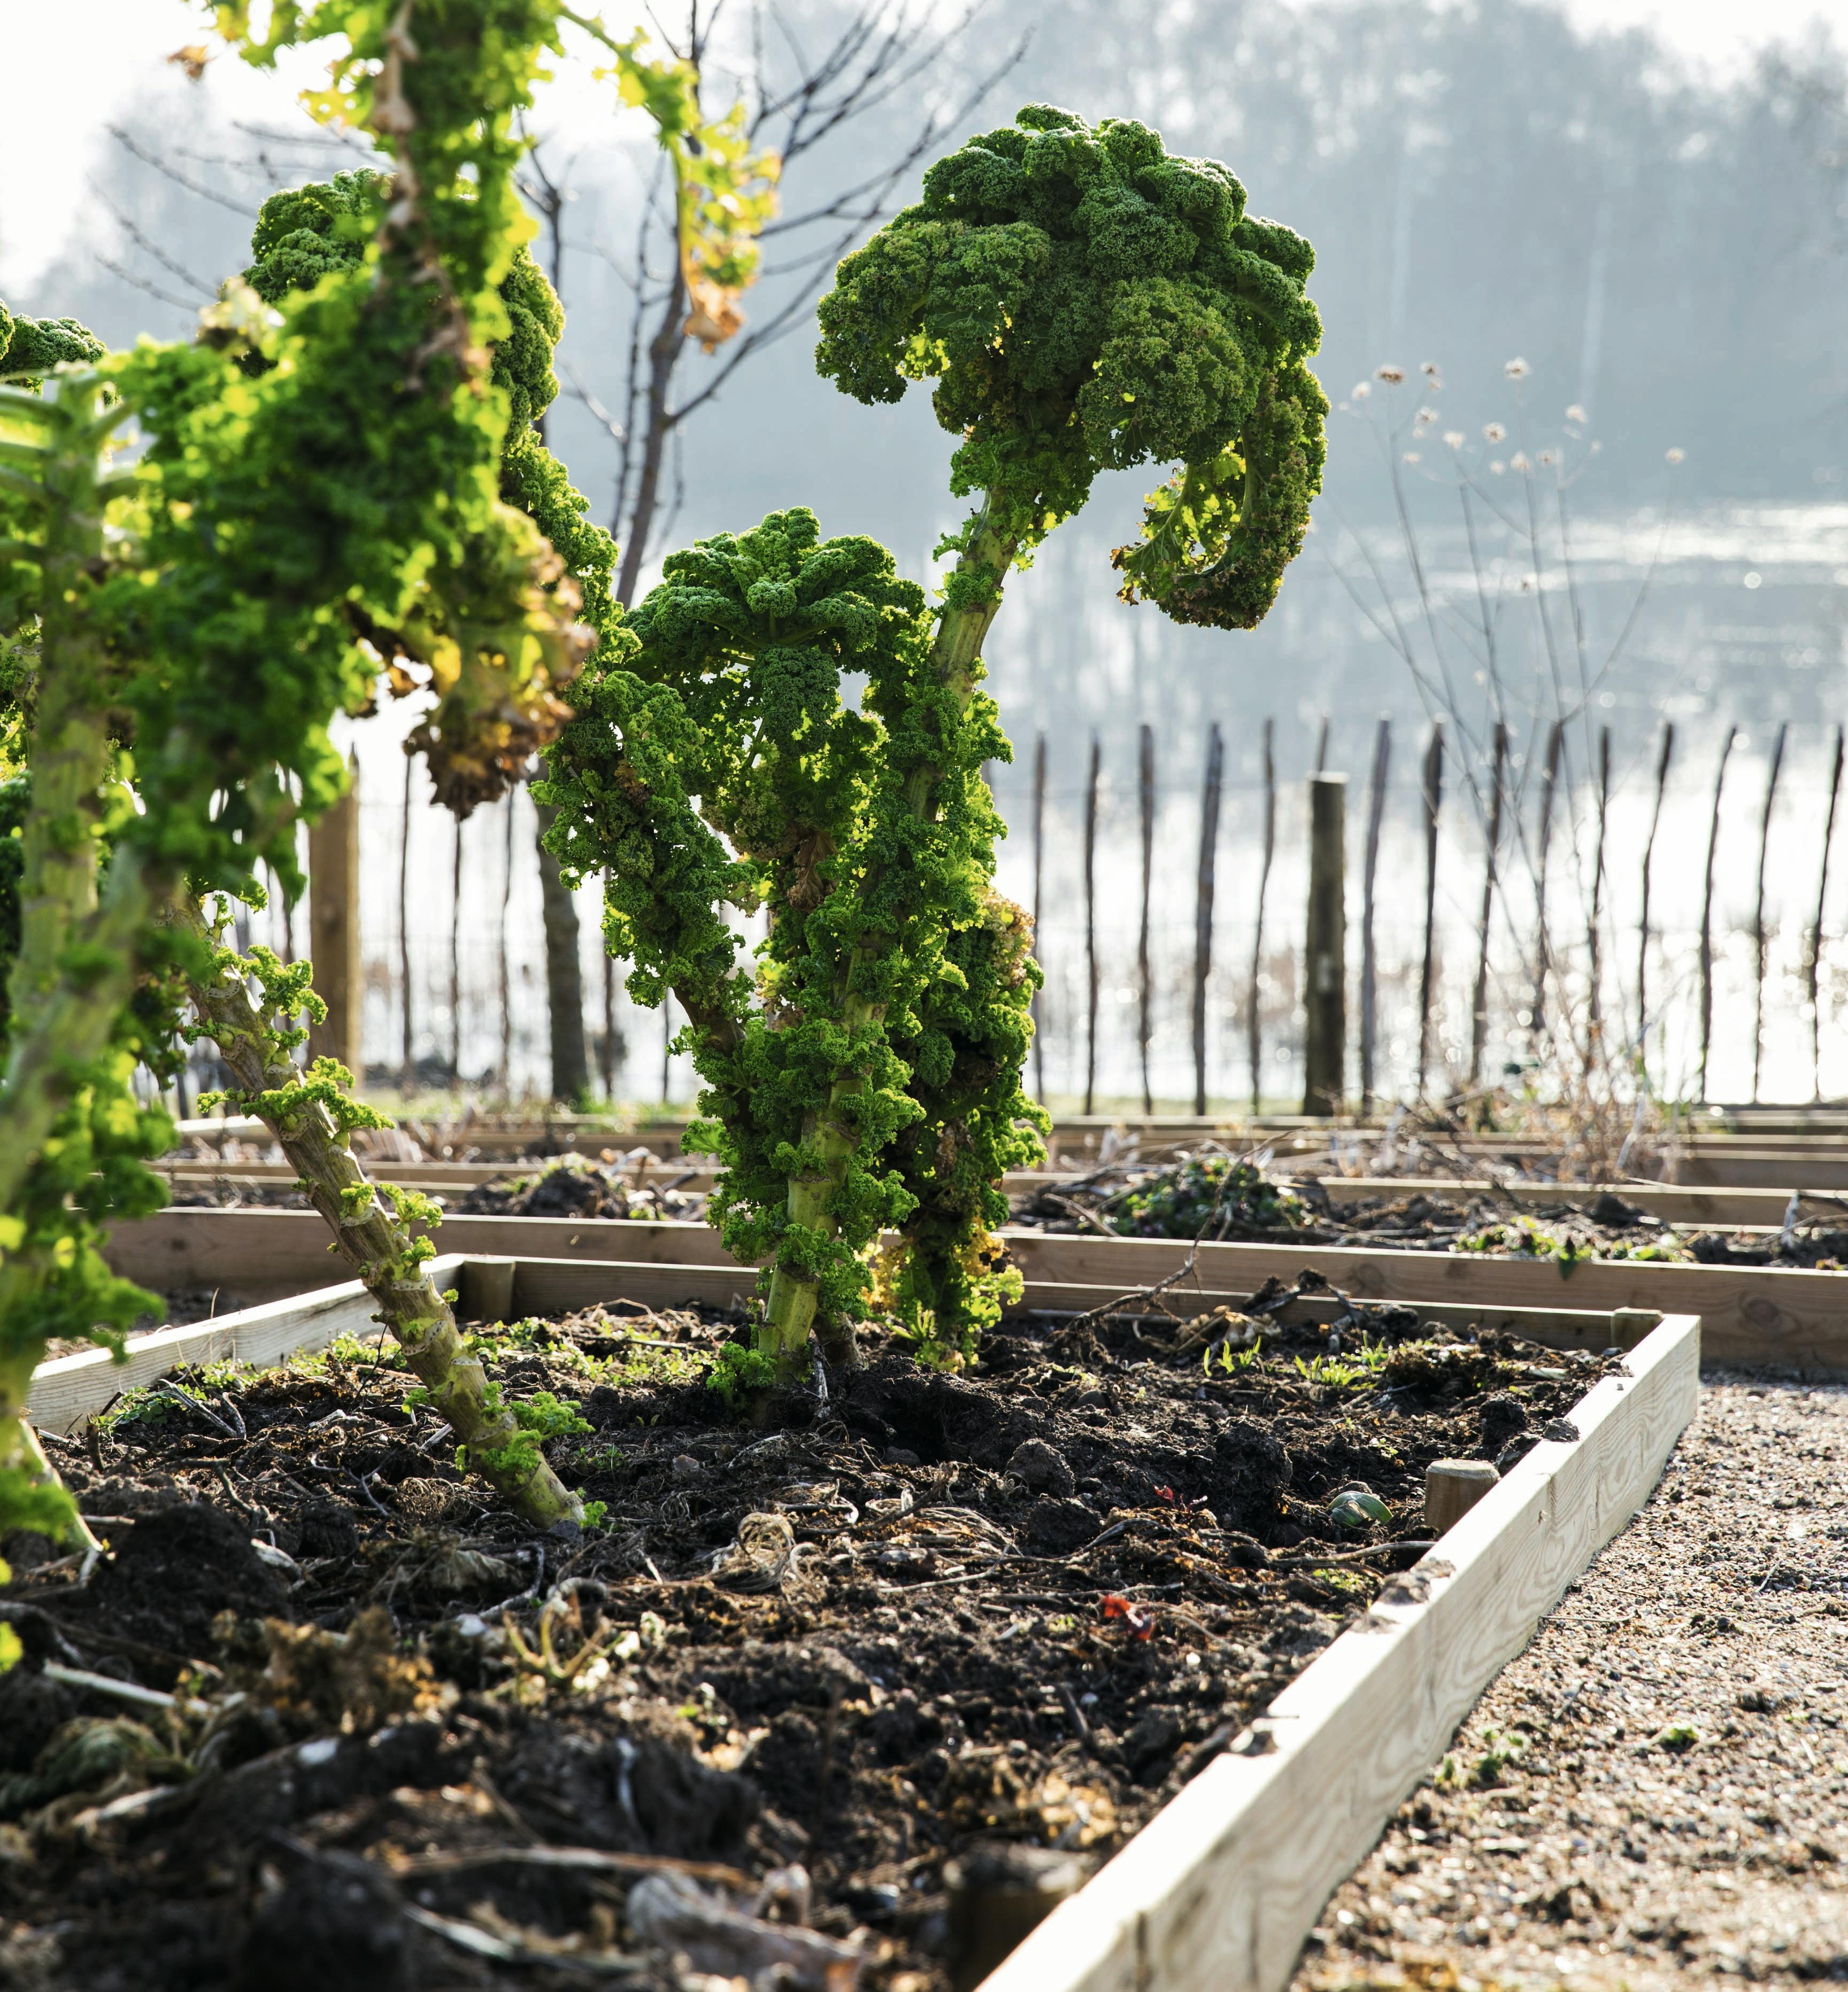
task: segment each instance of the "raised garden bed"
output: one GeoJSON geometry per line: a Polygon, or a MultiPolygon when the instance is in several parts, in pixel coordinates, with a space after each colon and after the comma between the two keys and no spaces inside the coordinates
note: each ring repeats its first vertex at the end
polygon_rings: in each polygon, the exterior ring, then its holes
{"type": "MultiPolygon", "coordinates": [[[[995,1337],[975,1376],[931,1376],[891,1352],[788,1412],[798,1428],[763,1436],[730,1421],[697,1376],[733,1320],[721,1304],[642,1321],[572,1298],[646,1268],[449,1260],[465,1313],[551,1315],[496,1349],[511,1387],[579,1404],[593,1430],[552,1446],[567,1475],[610,1505],[603,1529],[565,1543],[489,1513],[451,1468],[433,1419],[402,1407],[402,1379],[363,1357],[364,1297],[353,1287],[181,1331],[135,1358],[143,1380],[176,1354],[216,1362],[334,1343],[336,1358],[249,1380],[194,1370],[56,1454],[116,1554],[80,1587],[70,1567],[24,1573],[5,1608],[37,1659],[212,1703],[234,1685],[249,1698],[199,1775],[121,1771],[111,1789],[32,1789],[33,1862],[6,1875],[15,1929],[58,1927],[46,1986],[272,1985],[278,1937],[301,1983],[361,1986],[356,1959],[415,1957],[429,1983],[545,1985],[625,1956],[632,1983],[667,1987],[622,1898],[639,1874],[740,1882],[742,1909],[774,1868],[801,1861],[815,1890],[812,1936],[776,1923],[725,1940],[787,1946],[802,1983],[822,1986],[857,1930],[865,1984],[932,1992],[972,1895],[947,1899],[945,1860],[997,1840],[1061,1844],[1082,1861],[1111,1852],[1169,1800],[1198,1820],[1237,1787],[1234,1838],[1259,1831],[1249,1807],[1317,1821],[1243,1946],[1259,1961],[1291,1951],[1325,1895],[1543,1605],[1634,1506],[1690,1408],[1699,1336],[1693,1322],[1665,1323],[1628,1359],[1554,1357],[1553,1347],[1634,1338],[1637,1324],[1542,1313],[1433,1348],[1418,1309],[1358,1322],[1327,1293],[1284,1304],[1256,1357],[1203,1371],[1199,1337],[1148,1322],[1022,1320],[995,1337]],[[598,1620],[625,1638],[592,1692],[514,1690],[518,1653],[487,1625],[498,1605],[530,1643],[545,1598],[561,1654],[598,1620]],[[1503,1454],[1522,1431],[1535,1441],[1492,1496],[1427,1556],[1419,1526],[1423,1468],[1435,1456],[1503,1454]],[[341,1629],[367,1605],[384,1608],[431,1671],[385,1668],[377,1620],[341,1664],[325,1642],[255,1630],[261,1616],[341,1629]],[[1358,1481],[1390,1504],[1387,1524],[1351,1532],[1332,1519],[1330,1498],[1358,1481]],[[1375,1731],[1365,1762],[1338,1736],[1375,1731]]],[[[1114,1985],[1126,1888],[1151,1869],[1138,1841],[1034,1942],[1057,1984],[1114,1985]]],[[[148,1705],[29,1667],[0,1689],[6,1774],[17,1777],[61,1719],[148,1714],[148,1705]]],[[[1201,1902],[1136,1902],[1145,1944],[1220,1960],[1237,1886],[1203,1875],[1201,1902]]],[[[95,1410],[125,1376],[83,1357],[48,1367],[40,1389],[95,1410]]],[[[1165,1813],[1162,1879],[1188,1890],[1165,1813]]],[[[1187,1833],[1190,1860],[1230,1842],[1187,1833]]]]}
{"type": "MultiPolygon", "coordinates": [[[[1711,1356],[1727,1362],[1848,1369],[1848,1328],[1841,1274],[1780,1267],[1581,1259],[1567,1267],[1556,1260],[1402,1249],[1385,1240],[1363,1248],[1301,1243],[1208,1243],[1011,1230],[1005,1234],[1034,1308],[1078,1312],[1119,1301],[1168,1282],[1145,1302],[1149,1312],[1188,1314],[1220,1305],[1236,1305],[1266,1282],[1314,1269],[1341,1292],[1371,1299],[1423,1301],[1437,1296],[1464,1308],[1590,1310],[1639,1309],[1701,1315],[1711,1356]]],[[[110,1251],[116,1269],[157,1291],[223,1289],[244,1298],[275,1298],[311,1286],[328,1266],[325,1230],[312,1214],[261,1210],[171,1210],[115,1230],[110,1251]]],[[[442,1246],[465,1253],[613,1265],[604,1293],[628,1292],[653,1305],[692,1298],[726,1304],[755,1277],[726,1256],[716,1234],[703,1224],[565,1219],[453,1217],[438,1233],[442,1246]]]]}

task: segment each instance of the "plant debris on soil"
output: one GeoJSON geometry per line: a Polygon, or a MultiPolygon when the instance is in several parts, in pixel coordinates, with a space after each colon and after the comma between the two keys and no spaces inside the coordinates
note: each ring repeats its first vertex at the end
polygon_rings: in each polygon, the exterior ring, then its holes
{"type": "Polygon", "coordinates": [[[1474,1711],[1436,1774],[1403,1806],[1377,1850],[1327,1905],[1296,1981],[1299,1992],[1355,1992],[1375,1987],[1665,1992],[1693,1983],[1792,1986],[1848,1979],[1848,1893],[1843,1803],[1848,1789],[1848,1583],[1841,1556],[1840,1475],[1848,1441],[1848,1390],[1720,1375],[1704,1378],[1701,1407],[1642,1514],[1587,1571],[1474,1711]]]}
{"type": "Polygon", "coordinates": [[[1848,1259],[1848,1226],[1795,1211],[1782,1227],[1713,1227],[1661,1221],[1607,1190],[1589,1206],[1522,1204],[1487,1191],[1464,1202],[1426,1193],[1335,1201],[1313,1176],[1275,1182],[1252,1161],[1224,1156],[1193,1156],[1157,1166],[1117,1161],[1068,1182],[1040,1187],[1016,1203],[1012,1223],[1046,1231],[1451,1252],[1552,1260],[1566,1270],[1578,1260],[1602,1259],[1841,1270],[1848,1259]]]}
{"type": "Polygon", "coordinates": [[[606,1152],[597,1159],[568,1154],[524,1174],[511,1174],[504,1180],[476,1187],[454,1199],[451,1206],[457,1214],[623,1219],[703,1219],[707,1200],[705,1192],[683,1190],[679,1183],[704,1172],[705,1165],[695,1159],[683,1169],[661,1171],[662,1182],[635,1183],[624,1178],[650,1151],[640,1150],[634,1157],[606,1152]]]}
{"type": "Polygon", "coordinates": [[[927,1372],[887,1346],[770,1406],[770,1428],[733,1414],[705,1381],[719,1344],[744,1325],[716,1311],[589,1312],[480,1331],[510,1397],[552,1392],[582,1427],[547,1443],[553,1464],[600,1509],[596,1526],[535,1534],[456,1472],[448,1431],[363,1342],[259,1374],[195,1370],[123,1397],[80,1438],[49,1443],[108,1553],[92,1563],[19,1537],[0,1611],[26,1655],[0,1682],[0,1983],[53,1992],[575,1986],[600,1974],[667,1992],[746,1985],[940,1992],[970,1970],[971,1901],[994,1850],[1025,1845],[1081,1879],[1210,1759],[1426,1544],[1421,1513],[1424,1469],[1440,1455],[1512,1461],[1620,1358],[1558,1354],[1493,1329],[1459,1337],[1395,1306],[1289,1324],[1330,1291],[1311,1276],[1191,1322],[1013,1318],[964,1375],[927,1372]]]}

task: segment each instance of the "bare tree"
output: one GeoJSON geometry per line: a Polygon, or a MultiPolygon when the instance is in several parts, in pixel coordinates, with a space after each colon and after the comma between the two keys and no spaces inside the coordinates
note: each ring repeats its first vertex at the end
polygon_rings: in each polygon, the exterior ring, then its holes
{"type": "MultiPolygon", "coordinates": [[[[668,455],[689,420],[716,401],[748,360],[810,323],[813,304],[842,256],[887,215],[912,173],[1019,63],[1026,46],[1023,36],[958,94],[943,94],[934,80],[958,73],[953,53],[989,0],[975,0],[945,24],[923,0],[870,0],[853,9],[825,45],[809,49],[791,18],[778,8],[753,7],[746,48],[719,39],[732,12],[723,0],[689,1],[667,46],[695,73],[702,100],[729,87],[743,107],[743,132],[753,152],[776,157],[785,206],[757,233],[777,257],[758,273],[774,300],[760,322],[746,328],[741,316],[716,322],[688,294],[688,203],[676,199],[671,175],[658,166],[647,176],[632,242],[618,251],[596,241],[582,245],[613,268],[630,298],[620,407],[611,411],[566,368],[568,389],[602,425],[618,451],[611,528],[622,549],[616,593],[628,608],[661,524],[668,455]],[[787,199],[828,142],[852,137],[875,162],[845,186],[801,206],[787,199]],[[677,395],[676,375],[695,339],[719,361],[701,383],[677,395]],[[876,123],[896,132],[884,145],[869,145],[876,123]]],[[[572,197],[569,172],[551,172],[541,143],[530,156],[526,191],[548,234],[554,285],[562,292],[563,211],[572,197]]]]}

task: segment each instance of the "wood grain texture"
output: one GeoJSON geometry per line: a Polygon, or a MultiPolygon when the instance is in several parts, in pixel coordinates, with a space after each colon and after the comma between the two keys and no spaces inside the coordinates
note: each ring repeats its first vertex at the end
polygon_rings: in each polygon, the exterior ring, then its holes
{"type": "MultiPolygon", "coordinates": [[[[34,1425],[63,1433],[100,1412],[121,1392],[149,1383],[178,1367],[231,1360],[254,1368],[275,1365],[291,1354],[323,1349],[341,1333],[364,1334],[375,1325],[374,1303],[360,1282],[352,1281],[238,1311],[194,1325],[163,1329],[130,1340],[124,1363],[116,1363],[105,1348],[86,1350],[40,1365],[33,1378],[27,1411],[34,1425]]],[[[430,1262],[439,1284],[456,1276],[461,1260],[451,1254],[430,1262]]]]}
{"type": "MultiPolygon", "coordinates": [[[[1272,1276],[1292,1282],[1306,1269],[1318,1271],[1342,1292],[1368,1299],[1604,1315],[1623,1308],[1700,1315],[1710,1359],[1744,1365],[1848,1368],[1848,1275],[1811,1271],[1621,1261],[1580,1261],[1564,1274],[1556,1262],[1295,1244],[1218,1243],[1200,1246],[1190,1278],[1165,1296],[1168,1307],[1185,1313],[1246,1298],[1272,1276]]],[[[332,1262],[322,1221],[312,1213],[182,1209],[114,1227],[107,1252],[115,1270],[158,1291],[218,1287],[246,1301],[300,1294],[324,1281],[332,1262]]],[[[446,1220],[437,1235],[446,1252],[538,1260],[726,1267],[733,1277],[724,1294],[749,1291],[751,1274],[729,1258],[710,1226],[689,1223],[456,1216],[446,1220]]],[[[1190,1247],[1181,1240],[1112,1239],[1009,1230],[1003,1234],[1027,1281],[1029,1305],[1085,1312],[1163,1279],[1183,1265],[1190,1247]]],[[[666,1305],[654,1285],[633,1298],[666,1305]]]]}
{"type": "MultiPolygon", "coordinates": [[[[1303,1270],[1317,1270],[1343,1292],[1370,1299],[1458,1302],[1481,1306],[1560,1307],[1600,1312],[1634,1308],[1702,1317],[1705,1350],[1711,1359],[1754,1366],[1781,1364],[1848,1369],[1848,1275],[1800,1270],[1597,1260],[1580,1262],[1564,1275],[1556,1263],[1488,1258],[1482,1256],[1269,1244],[1202,1244],[1191,1282],[1168,1296],[1173,1307],[1253,1291],[1271,1276],[1293,1281],[1303,1270]]],[[[1184,1264],[1189,1247],[1179,1241],[1110,1240],[1008,1232],[1009,1250],[1030,1283],[1049,1278],[1133,1288],[1161,1278],[1184,1264]]]]}
{"type": "Polygon", "coordinates": [[[1303,1941],[1334,1889],[1367,1854],[1392,1811],[1436,1762],[1468,1710],[1573,1578],[1641,1506],[1697,1404],[1700,1324],[1686,1317],[1665,1320],[1631,1356],[1631,1378],[1604,1380],[1573,1410],[1576,1443],[1542,1442],[1440,1540],[1405,1587],[1405,1602],[1380,1603],[1279,1696],[1266,1716],[1181,1792],[1081,1893],[1057,1910],[984,1984],[981,1992],[1276,1992],[1287,1985],[1303,1941]]]}

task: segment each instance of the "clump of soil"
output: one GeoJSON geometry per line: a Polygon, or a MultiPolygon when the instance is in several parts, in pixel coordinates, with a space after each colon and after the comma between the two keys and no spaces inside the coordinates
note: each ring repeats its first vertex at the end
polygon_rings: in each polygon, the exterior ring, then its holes
{"type": "Polygon", "coordinates": [[[585,1429],[548,1445],[562,1477],[603,1506],[599,1526],[535,1534],[456,1472],[449,1433],[361,1344],[253,1377],[183,1372],[179,1396],[133,1393],[87,1438],[52,1448],[110,1554],[41,1562],[0,1595],[27,1659],[0,1683],[0,1980],[52,1991],[566,1985],[618,1956],[643,1987],[679,1987],[673,1951],[722,1977],[782,1969],[790,1985],[943,1992],[955,1962],[945,1864],[1012,1842],[1101,1861],[1207,1762],[1423,1547],[1422,1478],[1436,1456],[1501,1457],[1572,1406],[1606,1363],[1539,1349],[1494,1329],[1459,1340],[1397,1307],[1313,1322],[1312,1304],[1276,1289],[1195,1322],[1009,1320],[967,1375],[927,1373],[890,1348],[768,1406],[768,1428],[736,1417],[705,1381],[719,1344],[743,1325],[719,1313],[583,1314],[487,1332],[510,1396],[548,1390],[578,1407],[585,1429]],[[1330,1504],[1358,1486],[1386,1504],[1386,1523],[1344,1527],[1330,1504]],[[72,1673],[134,1684],[126,1700],[72,1673]]]}

